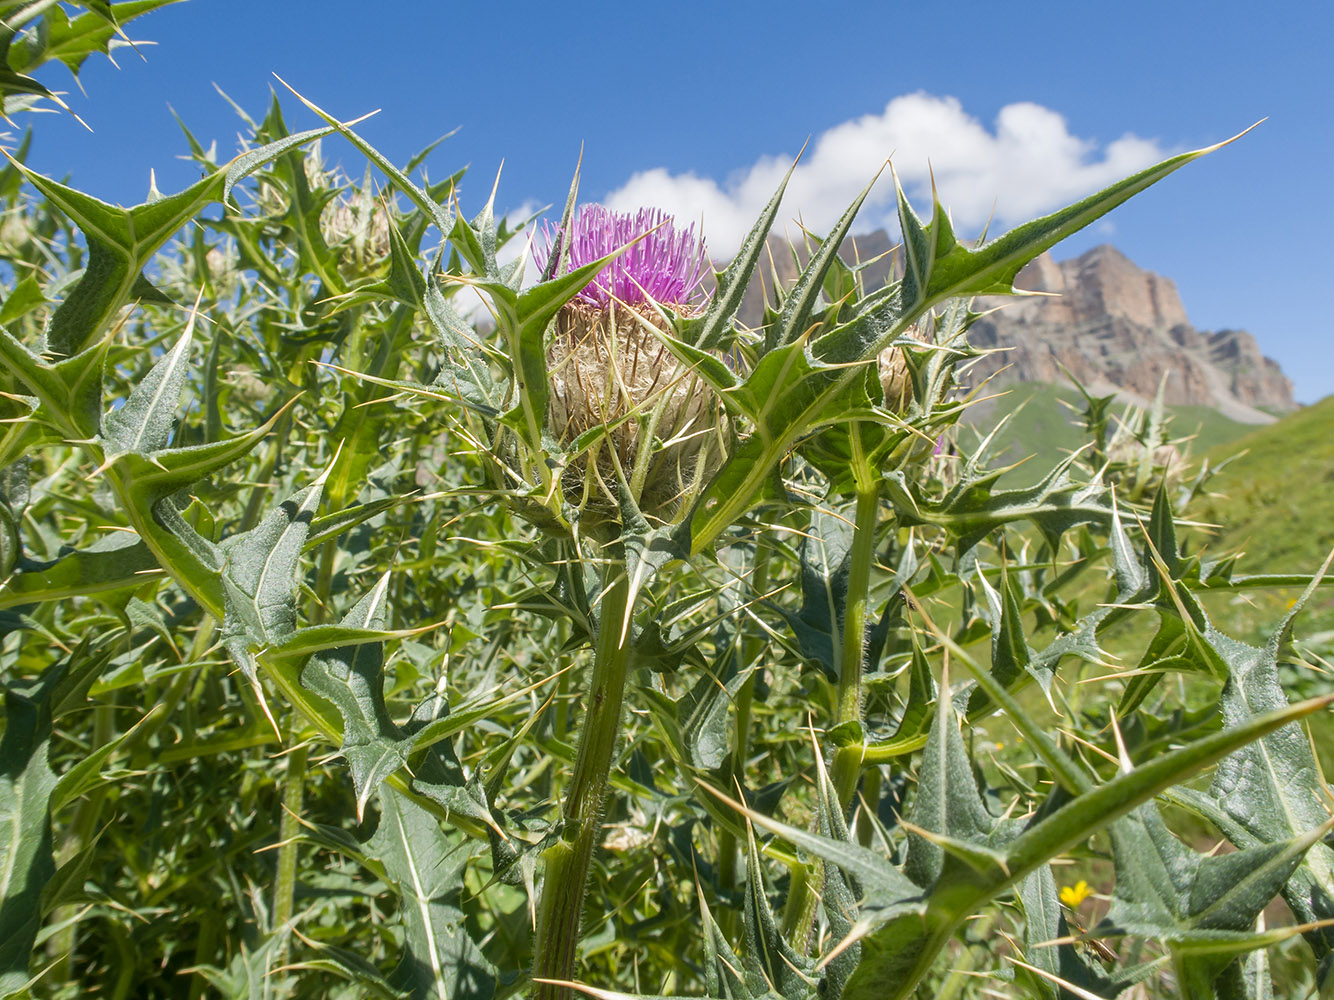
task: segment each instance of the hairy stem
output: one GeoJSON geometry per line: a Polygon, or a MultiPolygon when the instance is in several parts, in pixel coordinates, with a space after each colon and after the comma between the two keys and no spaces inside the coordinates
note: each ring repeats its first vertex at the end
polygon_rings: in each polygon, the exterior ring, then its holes
{"type": "Polygon", "coordinates": [[[863,806],[858,813],[854,833],[855,842],[864,847],[870,847],[874,839],[874,822],[873,817],[881,796],[882,780],[882,773],[879,767],[872,767],[866,771],[863,783],[863,806]]]}
{"type": "MultiPolygon", "coordinates": [[[[745,764],[750,752],[751,715],[756,675],[752,672],[743,682],[735,701],[735,729],[730,770],[732,780],[728,784],[729,795],[739,785],[743,788],[745,764]]],[[[732,830],[724,828],[718,834],[718,881],[720,889],[729,890],[735,885],[739,852],[737,837],[732,830]]],[[[761,545],[756,550],[749,589],[755,600],[767,591],[768,579],[769,549],[761,545]]],[[[742,642],[742,668],[753,667],[767,648],[767,638],[761,634],[750,633],[742,642]]],[[[730,911],[723,911],[729,923],[734,914],[730,911]]]]}
{"type": "MultiPolygon", "coordinates": [[[[862,679],[870,576],[874,561],[875,533],[879,504],[877,484],[860,449],[860,440],[854,426],[852,437],[857,496],[855,519],[838,662],[838,679],[832,724],[836,727],[861,721],[862,679]]],[[[814,861],[805,879],[800,882],[794,877],[785,915],[790,943],[800,951],[804,951],[820,902],[819,894],[813,887],[820,885],[823,862],[814,861]]],[[[863,764],[864,740],[859,737],[854,744],[840,747],[835,751],[830,768],[831,780],[841,810],[845,814],[855,792],[863,764]]]]}
{"type": "MultiPolygon", "coordinates": [[[[98,824],[110,790],[110,783],[102,782],[89,791],[79,802],[55,859],[58,868],[71,861],[95,839],[98,824]]],[[[55,957],[54,972],[64,980],[71,974],[80,925],[77,919],[77,905],[69,904],[56,910],[52,924],[60,929],[51,938],[47,946],[48,953],[55,957]]],[[[94,726],[92,745],[93,750],[106,745],[115,737],[115,696],[113,692],[111,704],[99,705],[93,710],[94,726]]]]}
{"type": "Polygon", "coordinates": [[[819,900],[818,894],[813,891],[812,881],[819,879],[819,861],[811,863],[801,863],[789,868],[789,887],[782,920],[783,937],[797,953],[804,953],[809,940],[810,932],[819,900]]]}
{"type": "MultiPolygon", "coordinates": [[[[591,857],[601,838],[601,819],[611,765],[619,735],[624,690],[631,659],[629,624],[633,591],[621,558],[610,562],[607,572],[612,578],[602,598],[595,645],[592,677],[586,697],[586,710],[576,761],[564,802],[562,838],[545,852],[546,868],[537,916],[534,979],[569,981],[573,975],[591,857]]],[[[539,982],[534,995],[539,1000],[568,1000],[570,991],[566,988],[539,982]]]]}
{"type": "MultiPolygon", "coordinates": [[[[868,614],[870,573],[874,562],[875,537],[879,500],[876,484],[858,476],[855,522],[843,620],[834,726],[861,722],[862,680],[866,625],[868,614]]],[[[863,762],[862,740],[855,745],[842,747],[835,753],[832,765],[832,780],[841,807],[846,810],[852,799],[863,762]]]]}
{"type": "MultiPolygon", "coordinates": [[[[282,815],[280,821],[280,843],[278,854],[272,925],[275,931],[281,932],[292,919],[297,878],[298,838],[301,832],[301,816],[307,767],[308,745],[299,742],[288,754],[283,788],[282,815]]],[[[285,960],[286,937],[280,951],[279,965],[285,960]]]]}
{"type": "Polygon", "coordinates": [[[290,432],[292,420],[289,412],[284,412],[272,435],[266,443],[264,456],[257,474],[257,484],[252,489],[236,533],[243,533],[256,525],[262,516],[264,503],[271,495],[271,488],[266,485],[271,480],[280,457],[283,444],[287,439],[290,432]]]}

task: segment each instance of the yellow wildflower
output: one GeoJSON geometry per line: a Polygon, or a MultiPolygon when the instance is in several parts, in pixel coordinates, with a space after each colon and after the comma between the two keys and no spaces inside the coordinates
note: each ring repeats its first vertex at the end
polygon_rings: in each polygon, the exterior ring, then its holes
{"type": "Polygon", "coordinates": [[[1080,879],[1075,885],[1062,887],[1059,894],[1060,901],[1071,908],[1076,908],[1094,892],[1085,880],[1080,879]]]}

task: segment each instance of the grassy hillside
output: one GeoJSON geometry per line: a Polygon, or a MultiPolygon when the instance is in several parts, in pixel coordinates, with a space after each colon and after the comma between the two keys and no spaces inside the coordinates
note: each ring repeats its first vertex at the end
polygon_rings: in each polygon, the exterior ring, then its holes
{"type": "MultiPolygon", "coordinates": [[[[1208,452],[1211,465],[1233,459],[1209,484],[1209,496],[1200,499],[1188,513],[1195,519],[1223,526],[1207,544],[1209,550],[1219,554],[1239,550],[1244,553],[1238,569],[1251,573],[1282,572],[1313,573],[1334,546],[1334,396],[1208,452]]],[[[1256,640],[1266,636],[1298,595],[1298,590],[1276,590],[1239,595],[1210,603],[1210,611],[1221,628],[1239,637],[1256,640]]],[[[1312,600],[1296,629],[1322,657],[1334,651],[1334,587],[1327,586],[1312,600]]]]}
{"type": "MultiPolygon", "coordinates": [[[[1034,479],[1055,460],[1084,443],[1085,439],[1076,414],[1084,407],[1083,397],[1073,387],[1039,383],[1022,383],[1008,388],[1004,395],[975,407],[970,412],[970,426],[980,434],[988,433],[1007,413],[1013,416],[997,437],[997,454],[1008,462],[1017,462],[1029,456],[1037,457],[1009,474],[1009,481],[1020,483],[1034,479]]],[[[1190,437],[1189,454],[1196,457],[1247,434],[1256,428],[1229,419],[1211,408],[1199,406],[1168,406],[1172,418],[1171,433],[1174,438],[1190,437]]]]}
{"type": "Polygon", "coordinates": [[[1211,547],[1246,550],[1244,565],[1257,572],[1312,572],[1334,546],[1334,396],[1269,425],[1209,451],[1211,464],[1234,458],[1209,485],[1212,496],[1201,501],[1196,512],[1202,518],[1225,526],[1211,547]]]}
{"type": "MultiPolygon", "coordinates": [[[[1204,407],[1170,407],[1172,438],[1190,437],[1187,456],[1195,462],[1205,457],[1213,468],[1232,459],[1208,485],[1207,493],[1182,515],[1192,521],[1222,526],[1219,530],[1202,529],[1185,533],[1188,546],[1214,556],[1243,551],[1238,570],[1244,573],[1314,573],[1334,545],[1334,396],[1263,427],[1240,424],[1204,407]]],[[[1024,485],[1050,467],[1051,461],[1085,442],[1077,417],[1083,398],[1071,387],[1027,382],[1010,388],[1005,395],[974,408],[969,424],[974,432],[984,435],[1008,413],[1013,416],[997,438],[997,454],[1014,463],[1029,455],[1038,456],[1006,475],[1007,485],[1024,485]]],[[[1226,633],[1251,642],[1264,642],[1301,590],[1276,589],[1210,595],[1206,603],[1215,623],[1226,633]]],[[[1321,656],[1334,652],[1334,585],[1318,593],[1298,623],[1298,631],[1321,656]]]]}

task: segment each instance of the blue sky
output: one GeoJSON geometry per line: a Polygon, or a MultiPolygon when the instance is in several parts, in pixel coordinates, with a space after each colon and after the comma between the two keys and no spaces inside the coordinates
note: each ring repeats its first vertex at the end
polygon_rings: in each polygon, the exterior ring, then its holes
{"type": "MultiPolygon", "coordinates": [[[[140,202],[152,167],[164,192],[194,178],[172,107],[199,138],[229,156],[241,125],[213,84],[258,116],[278,74],[316,103],[345,119],[382,108],[360,131],[398,162],[457,126],[428,163],[437,178],[469,162],[464,210],[481,205],[504,159],[498,204],[507,209],[562,202],[583,143],[583,196],[618,203],[650,197],[703,220],[714,247],[726,249],[775,169],[813,139],[781,219],[801,217],[818,229],[889,153],[911,190],[920,188],[928,157],[961,232],[972,232],[995,203],[1002,228],[1165,154],[1214,143],[1267,116],[1269,121],[1237,143],[1187,168],[1055,250],[1059,259],[1111,241],[1137,263],[1174,279],[1197,328],[1249,328],[1294,381],[1298,399],[1309,403],[1334,391],[1329,301],[1334,200],[1328,179],[1334,156],[1334,87],[1326,65],[1334,18],[1328,4],[1152,3],[851,3],[489,4],[403,0],[368,18],[369,5],[336,0],[190,0],[131,23],[129,35],[159,44],[85,64],[82,93],[59,67],[44,73],[94,131],[59,116],[39,118],[31,164],[111,201],[140,202]]],[[[362,166],[351,149],[328,148],[359,175],[362,166]]],[[[285,98],[291,123],[310,124],[293,99],[285,98]]],[[[886,211],[872,199],[865,223],[874,227],[886,211]]]]}

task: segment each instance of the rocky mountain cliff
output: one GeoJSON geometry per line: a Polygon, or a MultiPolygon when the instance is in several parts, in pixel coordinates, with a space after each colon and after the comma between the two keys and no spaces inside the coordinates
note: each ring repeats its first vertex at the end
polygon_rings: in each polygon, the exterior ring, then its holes
{"type": "MultiPolygon", "coordinates": [[[[1173,281],[1139,268],[1114,247],[1103,244],[1074,259],[1058,262],[1045,253],[1026,268],[1015,281],[1018,288],[1045,294],[1028,297],[986,297],[974,303],[978,311],[994,310],[973,326],[970,339],[976,347],[1004,349],[979,360],[968,372],[973,385],[992,375],[994,388],[1018,382],[1069,383],[1063,365],[1093,393],[1116,393],[1132,402],[1151,401],[1165,372],[1167,403],[1209,406],[1240,422],[1267,423],[1274,419],[1270,412],[1295,409],[1291,383],[1274,361],[1262,355],[1253,336],[1242,330],[1198,331],[1190,323],[1173,281]]],[[[870,261],[864,272],[868,289],[888,281],[893,265],[890,238],[882,231],[848,240],[843,259],[870,261]]],[[[797,270],[785,240],[771,237],[770,252],[779,278],[790,283],[797,270]]],[[[750,292],[740,318],[754,326],[761,321],[763,288],[758,284],[750,292]]],[[[772,278],[766,273],[761,286],[770,286],[772,278]]]]}
{"type": "Polygon", "coordinates": [[[1167,375],[1165,398],[1171,404],[1209,405],[1235,420],[1253,423],[1269,422],[1272,418],[1265,410],[1283,411],[1295,409],[1291,383],[1275,361],[1263,356],[1253,336],[1243,330],[1197,331],[1190,323],[1173,281],[1139,268],[1113,247],[1105,244],[1060,264],[1045,253],[1022,272],[1016,283],[1019,288],[1048,294],[1017,299],[1000,297],[978,300],[979,310],[1002,307],[973,326],[971,341],[977,346],[1011,348],[981,360],[974,374],[986,375],[1011,365],[996,381],[1066,381],[1061,364],[1091,390],[1152,399],[1163,376],[1167,375]]]}

